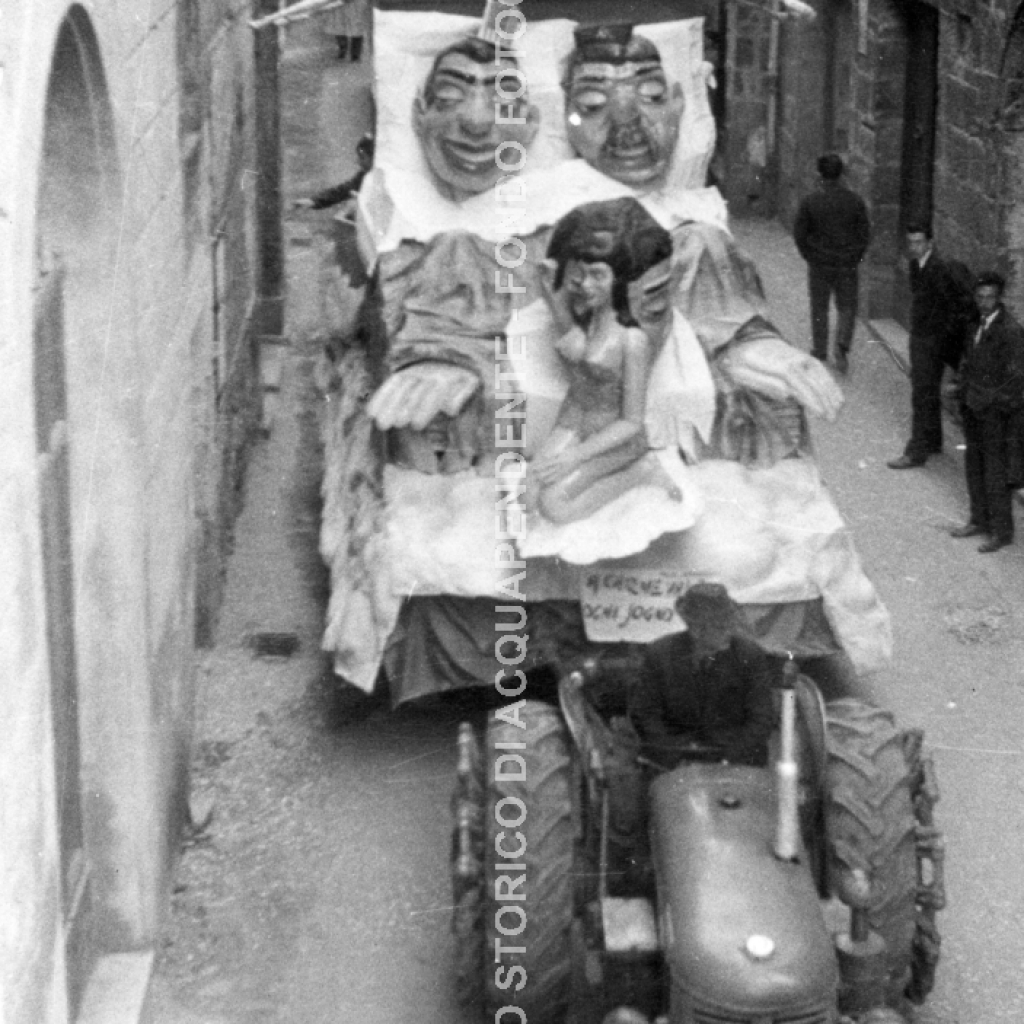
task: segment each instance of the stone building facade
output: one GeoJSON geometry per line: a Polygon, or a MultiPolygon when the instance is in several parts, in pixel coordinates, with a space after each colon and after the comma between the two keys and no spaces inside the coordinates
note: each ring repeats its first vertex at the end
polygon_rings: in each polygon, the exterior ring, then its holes
{"type": "Polygon", "coordinates": [[[255,38],[247,23],[250,0],[6,0],[0,11],[0,426],[3,469],[0,475],[0,679],[0,823],[0,1023],[58,1024],[101,999],[103,985],[122,985],[120,999],[147,976],[148,953],[158,932],[177,839],[185,815],[194,692],[193,650],[216,611],[219,576],[248,444],[259,418],[258,337],[280,331],[274,119],[275,35],[255,38]]]}
{"type": "Polygon", "coordinates": [[[901,260],[903,231],[908,223],[930,218],[939,247],[977,270],[995,266],[1009,275],[1011,304],[1024,312],[1024,208],[1021,204],[1024,153],[1022,8],[1013,0],[810,0],[818,15],[814,22],[772,18],[773,3],[732,0],[724,7],[727,23],[728,194],[735,210],[758,208],[791,223],[800,197],[815,185],[814,159],[822,152],[835,149],[847,160],[850,182],[869,203],[876,231],[862,283],[865,312],[872,317],[906,317],[906,272],[901,260]],[[751,153],[764,152],[763,188],[752,189],[751,153]],[[765,145],[758,151],[758,132],[763,132],[765,145]]]}

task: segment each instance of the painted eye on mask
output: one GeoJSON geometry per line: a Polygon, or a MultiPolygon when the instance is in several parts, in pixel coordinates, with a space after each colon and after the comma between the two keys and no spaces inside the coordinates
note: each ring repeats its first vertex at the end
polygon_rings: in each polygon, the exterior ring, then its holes
{"type": "Polygon", "coordinates": [[[607,105],[608,99],[604,93],[594,89],[586,89],[573,96],[573,107],[584,115],[592,115],[599,112],[607,105]]]}
{"type": "Polygon", "coordinates": [[[667,88],[664,82],[656,79],[650,79],[640,83],[637,89],[638,94],[643,101],[650,103],[663,103],[667,97],[667,88]]]}
{"type": "Polygon", "coordinates": [[[438,88],[434,94],[434,105],[442,109],[448,109],[459,104],[464,98],[464,92],[456,86],[452,85],[445,85],[438,88]]]}

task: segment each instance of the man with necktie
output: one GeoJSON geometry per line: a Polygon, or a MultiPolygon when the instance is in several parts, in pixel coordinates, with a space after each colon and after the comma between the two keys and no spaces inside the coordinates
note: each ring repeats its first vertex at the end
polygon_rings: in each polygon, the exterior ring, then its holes
{"type": "Polygon", "coordinates": [[[986,536],[978,550],[982,553],[994,552],[1011,543],[1013,538],[1012,495],[1008,471],[1011,439],[1018,415],[1024,406],[1024,329],[1001,303],[1006,281],[998,272],[987,272],[977,277],[973,296],[981,319],[975,330],[970,331],[961,367],[961,397],[966,448],[966,474],[970,504],[970,518],[966,524],[951,531],[953,537],[986,536]]]}
{"type": "Polygon", "coordinates": [[[961,280],[962,266],[943,259],[933,246],[931,228],[927,225],[911,225],[907,231],[907,245],[911,257],[910,268],[911,305],[910,318],[910,371],[912,394],[912,412],[911,435],[903,454],[887,463],[889,468],[899,470],[923,466],[929,456],[942,452],[941,385],[945,365],[955,370],[959,362],[963,332],[970,313],[970,286],[961,280]]]}

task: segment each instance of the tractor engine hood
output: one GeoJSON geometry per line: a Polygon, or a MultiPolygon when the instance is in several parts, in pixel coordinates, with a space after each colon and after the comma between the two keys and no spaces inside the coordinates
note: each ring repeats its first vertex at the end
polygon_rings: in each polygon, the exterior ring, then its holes
{"type": "Polygon", "coordinates": [[[671,978],[671,1021],[747,1021],[751,1019],[828,1021],[835,1005],[838,978],[834,951],[804,852],[799,862],[785,863],[774,856],[775,803],[772,778],[767,769],[692,763],[660,777],[653,785],[651,830],[658,889],[661,939],[671,978]]]}

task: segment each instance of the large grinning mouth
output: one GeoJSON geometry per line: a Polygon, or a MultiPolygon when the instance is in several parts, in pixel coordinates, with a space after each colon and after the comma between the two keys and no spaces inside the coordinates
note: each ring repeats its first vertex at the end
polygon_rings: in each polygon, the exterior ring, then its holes
{"type": "Polygon", "coordinates": [[[450,140],[442,140],[440,146],[448,165],[460,172],[475,175],[490,173],[495,167],[495,146],[492,142],[480,143],[472,143],[450,140]]]}

